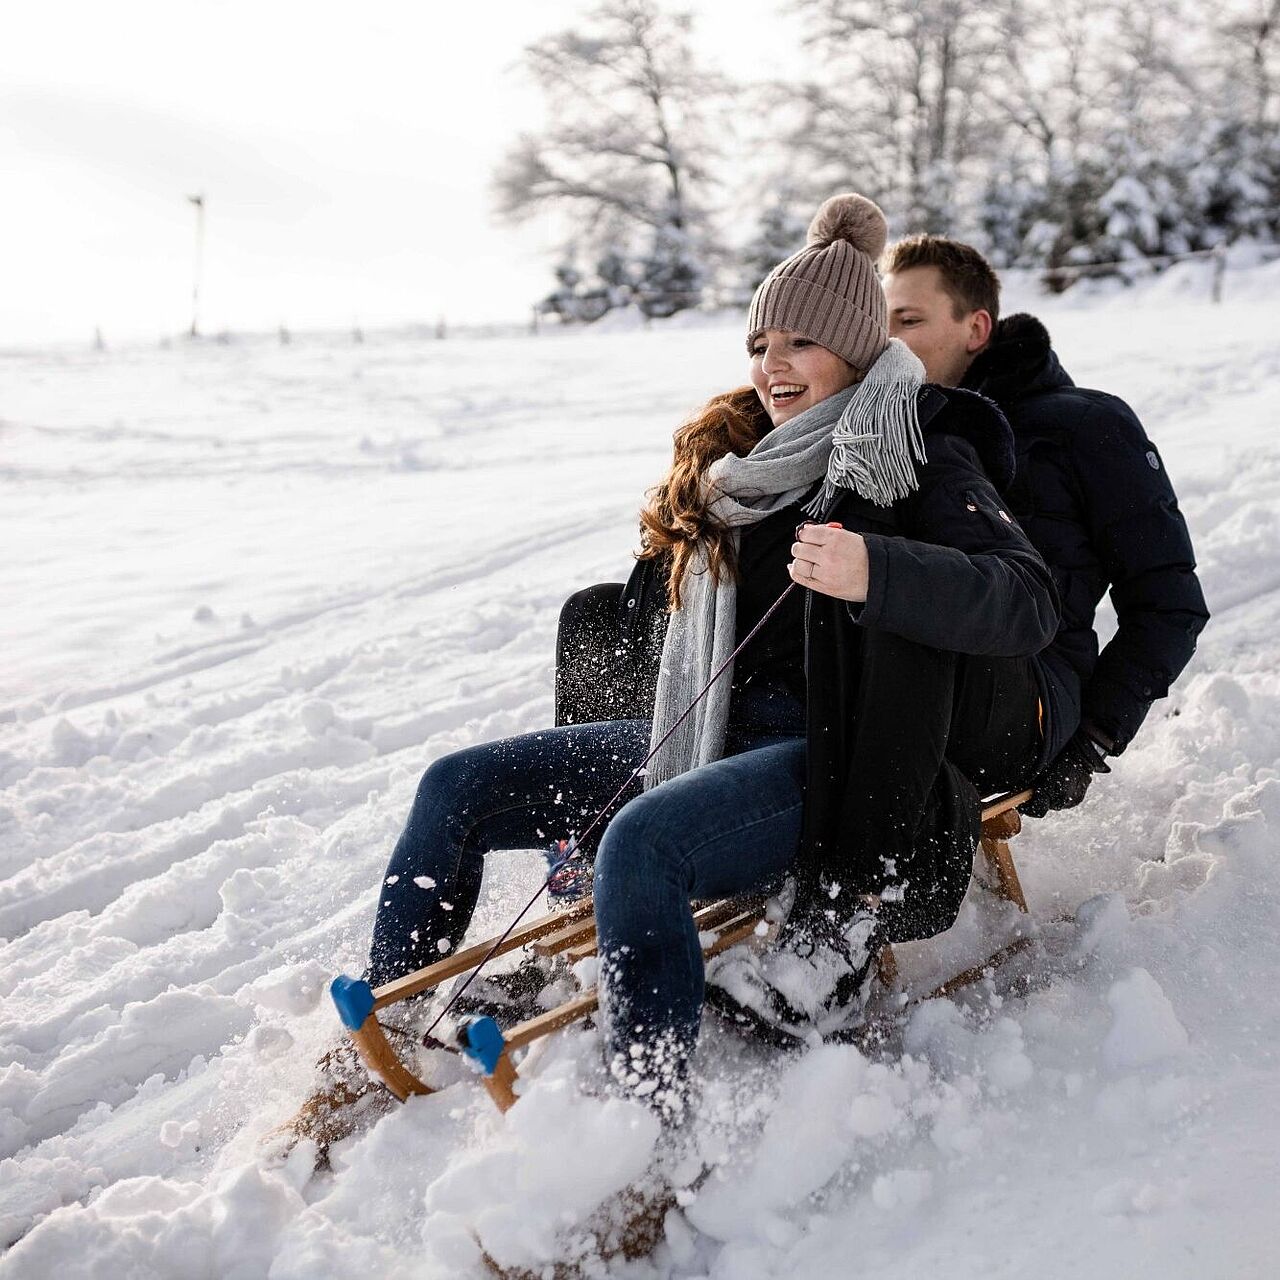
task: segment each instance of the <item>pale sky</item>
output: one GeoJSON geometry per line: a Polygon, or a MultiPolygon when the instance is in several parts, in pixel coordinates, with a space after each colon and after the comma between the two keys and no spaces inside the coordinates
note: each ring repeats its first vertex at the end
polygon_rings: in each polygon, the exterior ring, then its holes
{"type": "MultiPolygon", "coordinates": [[[[454,323],[527,318],[531,302],[551,287],[550,228],[545,218],[516,233],[497,224],[492,214],[488,183],[495,163],[519,129],[540,118],[540,99],[515,68],[526,43],[571,24],[589,6],[567,0],[368,1],[363,5],[317,0],[37,0],[5,6],[0,54],[0,344],[89,339],[100,324],[109,341],[181,332],[189,323],[195,212],[184,196],[204,192],[208,218],[201,319],[203,330],[380,324],[445,316],[454,323]]],[[[777,0],[696,0],[700,47],[735,77],[765,75],[787,24],[777,0]]]]}

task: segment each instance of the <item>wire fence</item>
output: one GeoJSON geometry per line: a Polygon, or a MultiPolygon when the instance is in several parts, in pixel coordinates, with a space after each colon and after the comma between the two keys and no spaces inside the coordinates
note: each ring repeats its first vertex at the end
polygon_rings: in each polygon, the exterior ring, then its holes
{"type": "MultiPolygon", "coordinates": [[[[642,312],[645,322],[683,312],[746,311],[753,294],[742,286],[709,285],[699,290],[651,290],[614,286],[597,298],[595,312],[567,319],[556,315],[546,299],[534,305],[527,326],[517,320],[487,325],[446,325],[445,319],[398,326],[376,333],[355,322],[349,330],[349,341],[357,345],[391,334],[437,340],[455,336],[468,338],[514,336],[523,331],[539,334],[545,326],[556,330],[591,323],[632,305],[642,312]]],[[[1002,275],[1040,281],[1062,293],[1084,279],[1116,277],[1129,281],[1141,275],[1154,274],[1182,262],[1203,261],[1208,265],[1207,294],[1214,304],[1224,301],[1228,249],[1224,244],[1213,248],[1157,255],[1045,265],[1000,267],[1002,275]]],[[[235,342],[272,340],[285,347],[301,336],[305,343],[318,339],[333,341],[335,330],[297,333],[282,322],[274,333],[232,333],[227,330],[200,336],[200,340],[223,346],[235,342]]],[[[1259,263],[1280,258],[1280,244],[1258,246],[1259,263]]],[[[94,330],[92,348],[100,354],[111,349],[101,327],[94,330]]],[[[170,345],[172,338],[164,338],[161,345],[170,345]]]]}
{"type": "Polygon", "coordinates": [[[1158,272],[1161,268],[1185,261],[1207,260],[1211,266],[1210,295],[1212,302],[1218,303],[1222,301],[1227,256],[1226,245],[1220,245],[1210,249],[1185,251],[1180,253],[1144,256],[1104,261],[1060,264],[1056,266],[1026,268],[1027,272],[1047,282],[1062,281],[1064,289],[1086,277],[1127,276],[1134,272],[1158,272]]]}

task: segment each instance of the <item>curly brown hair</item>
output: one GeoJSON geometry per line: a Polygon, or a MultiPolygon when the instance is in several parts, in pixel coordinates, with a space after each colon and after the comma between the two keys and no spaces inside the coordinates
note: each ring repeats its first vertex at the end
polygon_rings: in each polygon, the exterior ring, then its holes
{"type": "Polygon", "coordinates": [[[698,542],[703,544],[712,578],[718,584],[725,575],[736,576],[737,566],[731,530],[709,515],[700,480],[708,466],[728,453],[745,456],[773,426],[753,386],[746,386],[714,397],[675,432],[673,464],[664,480],[646,492],[647,503],[641,514],[641,549],[635,554],[638,560],[670,557],[667,569],[667,597],[670,610],[681,608],[680,583],[698,542]]]}

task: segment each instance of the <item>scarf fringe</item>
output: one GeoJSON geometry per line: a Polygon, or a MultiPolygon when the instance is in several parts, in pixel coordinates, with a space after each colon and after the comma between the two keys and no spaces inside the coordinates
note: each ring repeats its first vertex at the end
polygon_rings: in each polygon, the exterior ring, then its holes
{"type": "Polygon", "coordinates": [[[898,339],[891,339],[846,405],[833,431],[833,446],[825,480],[817,496],[804,509],[817,520],[829,508],[840,488],[850,489],[876,505],[887,507],[919,487],[915,464],[926,462],[923,434],[918,419],[918,393],[924,379],[924,367],[918,358],[898,339]]]}

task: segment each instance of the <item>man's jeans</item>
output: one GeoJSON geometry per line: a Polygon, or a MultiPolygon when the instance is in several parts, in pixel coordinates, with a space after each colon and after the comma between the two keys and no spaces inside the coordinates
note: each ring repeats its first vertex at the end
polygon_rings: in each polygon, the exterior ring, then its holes
{"type": "MultiPolygon", "coordinates": [[[[801,829],[805,751],[803,735],[763,731],[732,734],[727,749],[735,753],[642,793],[638,780],[626,791],[599,841],[595,870],[595,898],[608,1056],[628,1058],[633,1044],[673,1043],[682,1058],[696,1041],[704,990],[703,960],[689,901],[727,896],[775,885],[796,857],[801,829]]],[[[375,986],[439,959],[461,943],[477,901],[485,856],[489,850],[543,848],[584,828],[647,753],[651,726],[644,720],[562,726],[461,750],[434,763],[422,778],[410,816],[388,866],[374,928],[369,978],[375,986]]]]}

